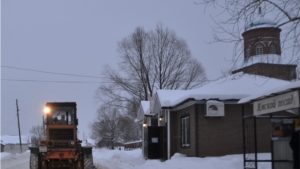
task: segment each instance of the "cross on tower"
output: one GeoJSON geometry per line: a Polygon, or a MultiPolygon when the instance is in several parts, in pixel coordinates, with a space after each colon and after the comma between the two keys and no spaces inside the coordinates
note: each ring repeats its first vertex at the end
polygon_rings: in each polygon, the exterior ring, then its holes
{"type": "Polygon", "coordinates": [[[258,0],[259,4],[258,5],[259,10],[259,14],[261,14],[261,0],[258,0]]]}

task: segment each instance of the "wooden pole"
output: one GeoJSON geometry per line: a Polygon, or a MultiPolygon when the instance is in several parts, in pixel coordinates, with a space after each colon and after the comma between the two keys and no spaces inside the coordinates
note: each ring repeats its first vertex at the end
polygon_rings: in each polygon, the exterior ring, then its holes
{"type": "Polygon", "coordinates": [[[18,125],[19,137],[20,149],[21,154],[22,152],[22,148],[21,135],[20,127],[19,114],[18,102],[17,98],[16,100],[17,114],[18,121],[18,125]]]}

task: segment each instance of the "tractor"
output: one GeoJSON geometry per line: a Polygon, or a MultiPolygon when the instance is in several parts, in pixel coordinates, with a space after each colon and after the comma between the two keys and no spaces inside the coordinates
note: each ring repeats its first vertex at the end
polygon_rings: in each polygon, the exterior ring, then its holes
{"type": "Polygon", "coordinates": [[[64,169],[94,169],[93,163],[92,148],[91,146],[81,146],[82,140],[77,139],[77,129],[78,121],[76,111],[76,102],[50,102],[46,104],[44,111],[46,114],[45,123],[44,121],[46,127],[45,132],[45,138],[39,142],[39,145],[30,147],[30,169],[55,169],[59,168],[64,169]]]}

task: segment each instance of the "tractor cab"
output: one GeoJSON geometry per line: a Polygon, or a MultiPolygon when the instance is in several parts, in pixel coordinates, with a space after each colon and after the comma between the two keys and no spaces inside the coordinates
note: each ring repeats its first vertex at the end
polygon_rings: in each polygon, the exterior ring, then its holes
{"type": "Polygon", "coordinates": [[[76,117],[76,103],[75,103],[69,102],[71,103],[47,103],[45,108],[44,111],[46,114],[46,124],[49,125],[78,125],[78,121],[76,117]]]}

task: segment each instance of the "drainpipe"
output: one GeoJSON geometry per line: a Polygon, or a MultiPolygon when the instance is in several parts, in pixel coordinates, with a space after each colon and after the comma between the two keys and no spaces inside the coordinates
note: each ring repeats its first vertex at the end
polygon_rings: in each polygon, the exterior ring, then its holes
{"type": "Polygon", "coordinates": [[[170,110],[169,109],[167,110],[168,116],[167,114],[168,119],[167,128],[167,142],[168,140],[167,147],[167,151],[168,151],[167,155],[168,157],[166,158],[170,159],[170,142],[171,144],[170,137],[170,122],[171,124],[170,117],[170,110]]]}
{"type": "Polygon", "coordinates": [[[142,135],[142,153],[144,158],[145,156],[144,151],[145,145],[144,140],[145,142],[144,137],[144,125],[143,127],[144,123],[145,118],[144,120],[145,116],[142,121],[142,127],[141,125],[142,129],[142,133],[141,131],[142,135]]]}

